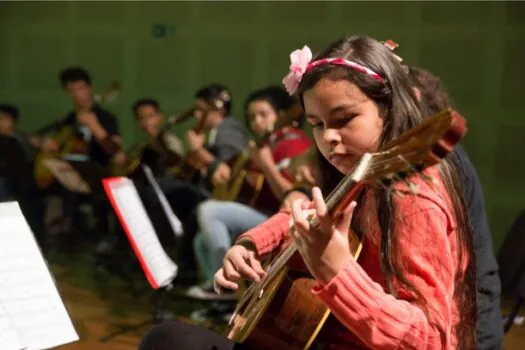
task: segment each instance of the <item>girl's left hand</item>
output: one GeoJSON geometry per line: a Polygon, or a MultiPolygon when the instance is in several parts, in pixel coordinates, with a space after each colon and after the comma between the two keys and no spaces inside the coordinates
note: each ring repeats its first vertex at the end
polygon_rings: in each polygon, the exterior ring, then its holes
{"type": "Polygon", "coordinates": [[[297,200],[292,203],[292,237],[310,272],[317,281],[323,284],[329,283],[352,257],[352,253],[350,245],[350,225],[352,218],[353,212],[356,206],[356,202],[352,202],[337,218],[331,218],[319,187],[315,187],[312,191],[314,209],[306,209],[304,201],[297,200]],[[319,222],[319,228],[313,228],[309,223],[308,218],[312,214],[317,215],[319,222]]]}

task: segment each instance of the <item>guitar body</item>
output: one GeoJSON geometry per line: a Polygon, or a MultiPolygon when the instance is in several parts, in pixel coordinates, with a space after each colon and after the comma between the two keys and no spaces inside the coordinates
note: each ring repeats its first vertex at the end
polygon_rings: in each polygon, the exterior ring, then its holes
{"type": "Polygon", "coordinates": [[[243,171],[249,160],[248,152],[245,151],[234,157],[226,163],[231,169],[231,180],[224,184],[215,186],[213,192],[212,197],[217,200],[228,201],[234,201],[237,197],[246,175],[246,171],[243,171]]]}
{"type": "Polygon", "coordinates": [[[285,267],[276,273],[272,279],[253,297],[232,321],[226,335],[231,340],[245,344],[251,349],[309,349],[330,313],[326,306],[310,290],[314,287],[315,281],[308,273],[301,270],[285,267]]]}
{"type": "MultiPolygon", "coordinates": [[[[288,246],[279,253],[270,263],[266,269],[267,273],[267,279],[258,284],[252,284],[244,294],[226,332],[226,337],[234,341],[246,344],[251,349],[277,349],[306,350],[310,348],[328,318],[330,311],[322,301],[311,292],[316,282],[309,272],[299,253],[288,246]]],[[[354,235],[350,235],[350,249],[354,258],[357,259],[363,247],[363,240],[354,235]]],[[[351,192],[352,199],[356,197],[362,187],[358,184],[351,192]]]]}
{"type": "Polygon", "coordinates": [[[227,163],[232,169],[231,180],[225,184],[214,187],[213,198],[217,200],[228,201],[235,201],[241,203],[268,213],[274,213],[279,209],[280,205],[279,200],[274,195],[270,187],[263,174],[259,171],[250,167],[248,152],[243,152],[231,160],[227,163]]]}
{"type": "Polygon", "coordinates": [[[66,126],[61,129],[53,139],[54,141],[58,143],[60,147],[60,151],[51,153],[47,152],[41,152],[36,155],[34,165],[34,175],[37,186],[41,189],[45,189],[52,185],[55,179],[52,173],[45,164],[45,160],[59,158],[63,155],[72,153],[83,154],[87,153],[87,145],[85,141],[76,135],[75,131],[72,127],[66,126]]]}

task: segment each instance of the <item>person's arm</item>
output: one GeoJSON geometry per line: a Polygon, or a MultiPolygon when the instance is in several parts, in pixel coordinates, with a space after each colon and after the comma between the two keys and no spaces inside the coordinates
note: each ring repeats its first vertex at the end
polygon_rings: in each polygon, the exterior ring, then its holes
{"type": "Polygon", "coordinates": [[[403,198],[397,200],[397,214],[395,220],[395,235],[400,238],[401,259],[405,278],[426,298],[427,314],[413,293],[395,283],[397,297],[387,293],[377,281],[372,280],[366,272],[354,259],[350,259],[343,269],[328,283],[314,288],[314,293],[322,299],[339,321],[349,329],[369,347],[375,349],[436,349],[450,348],[455,341],[452,334],[455,320],[455,277],[457,260],[456,249],[456,230],[451,228],[450,216],[444,211],[443,207],[428,199],[417,196],[412,196],[407,193],[403,198]]]}
{"type": "Polygon", "coordinates": [[[216,157],[207,150],[207,149],[203,147],[196,150],[194,152],[195,156],[199,158],[202,162],[204,164],[209,167],[209,165],[213,163],[215,161],[216,157]]]}
{"type": "MultiPolygon", "coordinates": [[[[278,168],[274,160],[268,157],[262,160],[260,167],[265,179],[267,182],[274,196],[280,201],[284,200],[285,195],[288,191],[292,189],[293,185],[292,181],[285,177],[278,168]]],[[[261,150],[263,151],[258,152],[265,152],[265,150],[261,150]]]]}
{"type": "Polygon", "coordinates": [[[94,123],[90,128],[96,141],[105,152],[110,155],[114,155],[120,150],[122,142],[118,132],[118,127],[117,120],[114,116],[110,115],[101,115],[97,115],[98,123],[94,123]]]}
{"type": "Polygon", "coordinates": [[[263,257],[281,245],[287,239],[290,222],[290,212],[287,210],[282,210],[262,223],[239,236],[236,243],[248,244],[255,248],[254,249],[259,257],[263,257]]]}
{"type": "Polygon", "coordinates": [[[66,125],[71,116],[69,115],[61,119],[45,125],[34,132],[28,134],[28,141],[31,146],[32,147],[38,150],[45,150],[50,143],[55,143],[58,149],[58,144],[51,140],[50,135],[56,133],[60,129],[66,125]]]}

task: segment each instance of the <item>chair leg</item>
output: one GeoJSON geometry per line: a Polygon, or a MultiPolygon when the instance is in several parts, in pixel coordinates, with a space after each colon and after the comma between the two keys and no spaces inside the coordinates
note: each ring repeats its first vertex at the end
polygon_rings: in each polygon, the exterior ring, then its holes
{"type": "Polygon", "coordinates": [[[513,324],[514,318],[517,316],[520,309],[523,301],[523,297],[522,296],[518,296],[516,302],[516,303],[508,315],[504,325],[504,333],[506,333],[509,331],[513,324]]]}

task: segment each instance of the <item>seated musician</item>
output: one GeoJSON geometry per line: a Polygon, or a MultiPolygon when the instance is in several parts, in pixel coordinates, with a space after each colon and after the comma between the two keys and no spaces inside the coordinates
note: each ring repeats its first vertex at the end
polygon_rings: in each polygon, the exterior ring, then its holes
{"type": "Polygon", "coordinates": [[[184,235],[178,245],[179,251],[178,257],[180,284],[185,279],[184,275],[193,276],[195,271],[195,257],[191,248],[196,228],[195,210],[198,204],[209,197],[214,185],[224,183],[230,179],[231,170],[227,162],[242,152],[247,146],[246,130],[238,119],[231,116],[232,98],[230,91],[224,86],[219,84],[212,84],[197,91],[195,95],[194,112],[197,123],[202,126],[202,130],[189,129],[186,134],[188,152],[200,160],[201,166],[198,170],[202,175],[192,182],[187,180],[170,176],[158,179],[158,183],[168,199],[175,213],[180,219],[184,227],[184,235]],[[208,132],[208,138],[206,141],[204,132],[208,132]]]}
{"type": "Polygon", "coordinates": [[[106,167],[111,158],[118,150],[117,144],[121,142],[118,130],[118,122],[115,116],[94,101],[91,77],[87,71],[79,67],[70,67],[61,71],[59,78],[62,87],[71,100],[74,106],[74,110],[70,112],[63,118],[40,129],[36,134],[42,136],[32,138],[34,144],[43,150],[51,152],[60,151],[61,145],[48,135],[55,134],[65,127],[74,127],[77,136],[87,144],[85,154],[75,154],[65,155],[66,158],[92,161],[106,167]]]}
{"type": "MultiPolygon", "coordinates": [[[[118,130],[118,123],[116,117],[96,103],[94,98],[91,77],[85,69],[78,67],[69,67],[60,72],[59,79],[62,87],[69,97],[74,107],[65,117],[46,126],[37,131],[31,138],[32,144],[44,153],[60,153],[62,159],[67,161],[71,164],[80,163],[86,163],[95,168],[101,170],[96,173],[104,174],[107,170],[111,158],[118,150],[121,142],[118,130]],[[68,127],[73,129],[73,133],[65,140],[58,136],[68,127]],[[63,148],[66,143],[71,143],[75,145],[67,153],[63,148]]],[[[79,196],[55,181],[48,189],[50,193],[59,195],[62,199],[63,216],[66,220],[61,230],[67,231],[70,227],[72,218],[75,214],[79,196]]],[[[106,216],[101,210],[100,215],[106,216]]]]}
{"type": "MultiPolygon", "coordinates": [[[[478,302],[477,333],[478,349],[501,349],[503,345],[503,331],[501,326],[500,295],[501,289],[497,263],[493,252],[492,237],[487,221],[482,188],[475,168],[471,162],[465,149],[460,144],[455,147],[452,159],[458,166],[467,209],[473,226],[473,247],[476,257],[477,279],[477,298],[478,302]]],[[[413,67],[407,68],[409,76],[412,80],[416,94],[420,98],[426,101],[432,116],[450,106],[450,99],[439,78],[424,69],[413,67]]],[[[285,199],[284,207],[291,209],[291,203],[299,198],[307,201],[308,198],[304,191],[298,190],[289,193],[285,199]]]]}
{"type": "MultiPolygon", "coordinates": [[[[376,40],[362,36],[352,36],[335,42],[313,58],[308,47],[292,52],[291,72],[284,81],[290,92],[297,93],[304,107],[307,120],[314,128],[314,138],[318,151],[319,188],[313,189],[313,202],[294,201],[291,212],[284,211],[244,234],[226,254],[223,266],[215,275],[216,289],[239,289],[239,280],[247,278],[258,282],[265,273],[259,262],[263,257],[291,241],[295,244],[308,270],[316,281],[316,287],[305,292],[313,293],[332,313],[312,344],[312,349],[475,349],[476,298],[475,293],[475,266],[470,228],[458,177],[458,167],[448,158],[426,170],[424,175],[434,178],[433,184],[417,174],[407,179],[419,188],[416,194],[403,181],[394,185],[395,192],[381,186],[367,187],[335,218],[328,215],[324,198],[353,167],[365,152],[373,152],[425,120],[426,106],[417,100],[406,72],[388,49],[376,40]],[[358,259],[354,259],[350,239],[355,235],[364,238],[363,247],[358,259]],[[319,218],[320,228],[311,228],[306,218],[313,213],[319,218]]],[[[180,322],[169,322],[155,327],[143,340],[140,349],[168,349],[177,343],[177,349],[250,349],[250,346],[237,345],[215,333],[180,322]]]]}
{"type": "MultiPolygon", "coordinates": [[[[258,196],[261,200],[255,201],[252,206],[243,203],[250,202],[250,198],[237,198],[237,202],[210,199],[200,204],[197,209],[197,218],[199,226],[199,233],[195,239],[194,244],[200,267],[207,281],[201,286],[195,286],[189,289],[187,295],[191,297],[206,299],[217,299],[234,298],[232,294],[221,297],[212,290],[213,274],[222,266],[224,255],[231,246],[237,235],[246,231],[265,221],[268,217],[276,213],[286,192],[292,188],[292,182],[285,171],[287,163],[293,158],[305,152],[311,146],[311,141],[303,131],[292,124],[276,131],[274,127],[278,118],[294,107],[295,99],[291,98],[283,88],[270,87],[253,92],[247,99],[245,103],[245,111],[246,123],[251,131],[256,137],[260,138],[270,133],[267,144],[260,148],[255,146],[250,148],[250,158],[251,164],[247,164],[248,169],[254,164],[257,172],[253,175],[261,174],[269,186],[264,186],[258,196]]],[[[303,115],[293,121],[298,125],[302,123],[303,115]]],[[[256,190],[252,181],[250,197],[256,190]]],[[[247,181],[251,180],[248,175],[247,181]]]]}
{"type": "MultiPolygon", "coordinates": [[[[136,157],[139,164],[144,164],[149,166],[155,176],[160,177],[165,175],[168,168],[177,164],[178,160],[184,155],[184,146],[181,140],[168,130],[164,130],[164,116],[160,108],[159,102],[153,99],[139,99],[132,107],[137,124],[140,129],[145,132],[147,139],[134,145],[128,152],[120,151],[115,155],[114,161],[117,166],[124,167],[128,164],[136,157]]],[[[129,176],[131,174],[124,174],[129,176]]]]}
{"type": "Polygon", "coordinates": [[[44,212],[42,199],[35,183],[32,171],[35,152],[30,143],[28,135],[18,130],[17,126],[20,118],[19,111],[16,106],[8,104],[0,104],[0,202],[10,200],[14,200],[18,201],[22,211],[38,241],[41,249],[46,250],[44,237],[43,218],[44,212]]]}

